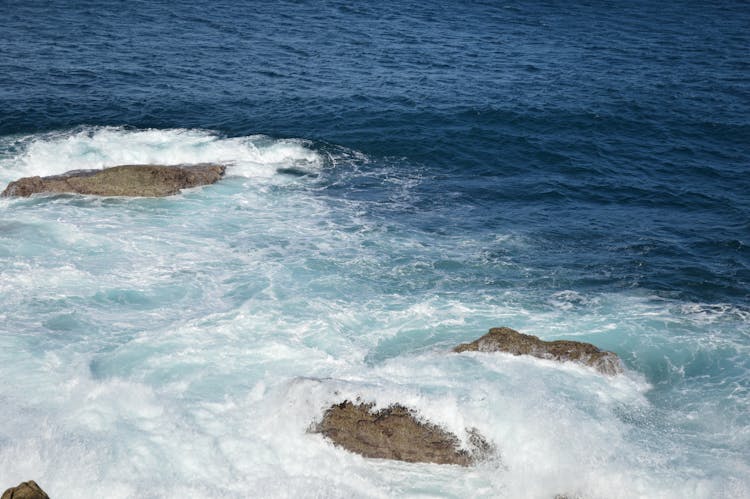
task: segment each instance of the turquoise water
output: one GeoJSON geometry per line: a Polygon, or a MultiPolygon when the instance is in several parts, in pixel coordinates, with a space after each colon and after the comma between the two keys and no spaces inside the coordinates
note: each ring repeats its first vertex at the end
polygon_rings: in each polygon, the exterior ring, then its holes
{"type": "Polygon", "coordinates": [[[653,5],[466,4],[352,6],[340,3],[203,4],[58,5],[10,4],[0,24],[0,188],[20,177],[123,164],[221,162],[228,174],[216,184],[160,199],[102,198],[56,194],[0,202],[0,488],[33,478],[54,497],[552,497],[560,492],[582,497],[750,497],[750,224],[750,136],[747,70],[749,9],[741,3],[653,5]],[[330,404],[357,397],[384,406],[397,401],[467,440],[467,428],[476,428],[497,446],[495,457],[473,468],[365,460],[306,432],[330,404]],[[499,354],[449,354],[450,348],[502,324],[547,339],[577,339],[614,351],[624,360],[625,374],[606,378],[585,367],[499,354]]]}
{"type": "Polygon", "coordinates": [[[496,281],[533,280],[538,270],[514,263],[514,256],[535,251],[535,240],[513,232],[476,235],[422,230],[386,216],[373,216],[366,200],[340,199],[325,192],[331,178],[394,184],[394,204],[407,203],[419,179],[399,178],[397,165],[374,167],[366,155],[346,150],[325,153],[302,139],[221,138],[207,132],[179,130],[138,131],[108,128],[25,138],[17,148],[25,152],[3,159],[3,175],[57,173],[52,164],[175,163],[185,156],[231,162],[226,179],[167,199],[120,199],[61,195],[2,201],[2,359],[5,426],[0,464],[9,477],[35,475],[64,497],[89,489],[108,496],[247,495],[250,489],[269,496],[495,495],[545,497],[561,491],[592,496],[741,496],[747,489],[747,312],[737,307],[666,298],[638,288],[615,292],[560,290],[540,285],[498,287],[496,281]],[[354,398],[406,404],[465,438],[466,427],[476,427],[499,446],[497,459],[472,470],[365,460],[342,451],[305,432],[329,403],[354,398]],[[500,355],[447,353],[451,347],[502,323],[545,337],[582,339],[619,352],[629,370],[610,380],[586,368],[500,355]],[[277,174],[275,168],[293,165],[309,176],[277,174]],[[488,255],[487,247],[504,254],[503,259],[488,255]]]}

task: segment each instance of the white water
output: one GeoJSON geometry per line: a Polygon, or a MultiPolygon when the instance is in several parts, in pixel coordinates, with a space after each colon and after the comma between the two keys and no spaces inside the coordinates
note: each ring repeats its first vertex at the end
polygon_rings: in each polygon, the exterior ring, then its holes
{"type": "MultiPolygon", "coordinates": [[[[455,277],[441,262],[469,264],[481,254],[482,242],[454,236],[438,240],[394,220],[372,219],[363,204],[325,197],[323,181],[277,174],[276,169],[292,166],[323,175],[330,168],[357,170],[361,156],[326,157],[307,142],[263,137],[223,138],[206,131],[99,128],[5,140],[0,155],[0,180],[127,163],[223,162],[232,166],[222,182],[168,199],[108,199],[62,196],[0,201],[0,431],[0,487],[35,478],[54,498],[95,497],[529,497],[550,498],[560,492],[583,497],[745,497],[750,496],[746,381],[748,318],[732,306],[671,302],[637,294],[587,294],[582,292],[508,291],[500,296],[455,285],[455,277]],[[465,439],[465,428],[475,427],[498,447],[497,457],[474,468],[368,460],[344,451],[305,431],[330,404],[358,397],[384,406],[397,401],[465,439]],[[550,339],[577,337],[626,354],[630,367],[626,374],[609,379],[583,367],[504,355],[448,353],[452,346],[503,324],[550,339]],[[717,365],[717,378],[698,385],[682,381],[692,361],[704,354],[717,365]],[[673,366],[659,376],[649,371],[661,355],[673,366]],[[648,384],[645,372],[662,384],[648,384]]],[[[519,237],[509,233],[494,240],[511,251],[531,251],[519,237]]]]}
{"type": "Polygon", "coordinates": [[[261,135],[236,138],[222,138],[209,131],[184,129],[158,130],[129,130],[113,127],[96,127],[67,132],[9,138],[4,139],[3,149],[21,149],[21,154],[10,154],[0,160],[1,180],[8,182],[22,176],[42,176],[58,174],[73,169],[97,169],[110,166],[130,164],[183,164],[209,162],[229,164],[233,166],[230,174],[251,177],[269,177],[275,174],[277,168],[295,166],[313,170],[319,168],[321,161],[317,153],[306,147],[303,140],[273,140],[261,135]]]}

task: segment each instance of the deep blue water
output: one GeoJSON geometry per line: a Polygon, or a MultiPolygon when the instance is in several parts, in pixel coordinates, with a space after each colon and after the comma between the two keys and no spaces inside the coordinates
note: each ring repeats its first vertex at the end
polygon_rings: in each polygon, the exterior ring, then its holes
{"type": "MultiPolygon", "coordinates": [[[[610,483],[586,475],[576,485],[536,467],[511,443],[498,442],[507,470],[497,482],[480,473],[477,483],[451,477],[429,489],[441,471],[416,471],[426,485],[405,486],[416,479],[409,469],[373,469],[362,463],[338,493],[332,470],[312,479],[271,440],[258,463],[286,471],[255,474],[247,468],[190,479],[194,466],[174,464],[157,496],[243,494],[234,485],[258,487],[267,495],[366,495],[465,494],[546,497],[573,486],[585,497],[741,497],[750,490],[750,356],[750,5],[746,2],[377,2],[1,2],[0,7],[0,188],[16,177],[127,162],[210,160],[237,165],[221,186],[204,189],[177,201],[40,198],[0,203],[0,330],[7,353],[5,380],[61,361],[89,367],[50,376],[66,386],[81,378],[91,385],[54,403],[18,401],[24,390],[55,385],[40,373],[23,389],[0,392],[0,399],[19,404],[2,415],[14,423],[0,433],[0,487],[36,476],[60,488],[52,496],[74,495],[75,486],[52,470],[61,460],[82,459],[88,463],[78,478],[87,484],[120,473],[118,498],[141,493],[156,477],[138,466],[133,449],[120,453],[114,440],[90,444],[88,431],[124,431],[117,439],[157,441],[152,425],[133,423],[132,434],[122,429],[116,398],[103,400],[96,412],[114,414],[110,423],[75,423],[79,401],[105,389],[96,383],[137,383],[137,397],[173,399],[172,409],[146,411],[137,417],[188,425],[185,435],[210,434],[194,406],[221,392],[231,404],[249,397],[272,406],[306,391],[280,384],[315,376],[356,384],[319,395],[320,405],[336,398],[333,391],[391,399],[407,384],[414,403],[429,416],[450,396],[461,402],[442,422],[468,421],[502,441],[504,423],[519,431],[524,418],[495,421],[472,391],[470,380],[510,368],[500,380],[524,387],[518,366],[471,369],[434,384],[393,366],[404,355],[425,356],[504,324],[547,338],[578,337],[618,352],[637,388],[597,387],[597,392],[626,393],[604,408],[588,411],[592,425],[616,431],[615,453],[633,452],[633,463],[606,454],[607,432],[594,439],[590,468],[610,483]],[[303,332],[280,351],[261,334],[199,361],[164,368],[191,339],[155,345],[139,335],[188,327],[209,331],[211,313],[229,314],[239,330],[279,332],[297,322],[303,332]],[[30,411],[72,439],[35,441],[23,419],[30,411]],[[39,446],[39,456],[14,465],[12,454],[22,441],[39,446]],[[217,368],[248,343],[252,349],[226,371],[217,368]],[[293,359],[308,348],[325,355],[308,365],[293,359]],[[311,173],[300,178],[274,172],[288,165],[311,173]],[[540,474],[548,487],[525,489],[524,481],[540,474]],[[65,278],[27,277],[35,269],[63,273],[65,278]],[[177,380],[190,378],[198,385],[170,392],[177,380]]],[[[549,393],[574,393],[552,404],[573,425],[593,396],[553,378],[549,393]]],[[[221,447],[194,467],[217,470],[237,456],[221,447]]],[[[549,450],[551,466],[564,475],[585,459],[583,448],[567,462],[549,450]]],[[[304,421],[283,428],[304,435],[304,421]]],[[[514,402],[500,387],[495,401],[514,402]]],[[[332,460],[338,451],[314,447],[332,460]]],[[[167,462],[182,451],[164,450],[167,462]]]]}

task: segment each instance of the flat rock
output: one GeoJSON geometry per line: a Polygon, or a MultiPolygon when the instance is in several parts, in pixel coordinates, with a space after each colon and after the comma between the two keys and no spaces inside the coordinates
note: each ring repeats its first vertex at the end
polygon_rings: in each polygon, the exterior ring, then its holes
{"type": "Polygon", "coordinates": [[[593,367],[604,374],[614,375],[623,371],[622,363],[615,353],[601,350],[590,343],[566,340],[544,341],[535,336],[524,334],[507,327],[491,328],[488,333],[473,342],[461,344],[454,348],[455,352],[473,351],[486,352],[506,352],[515,355],[530,355],[538,358],[549,359],[563,362],[570,361],[593,367]]]}
{"type": "Polygon", "coordinates": [[[322,434],[339,446],[366,457],[400,460],[410,462],[424,462],[468,466],[490,455],[495,449],[475,430],[469,430],[470,449],[462,449],[456,436],[431,423],[420,420],[413,411],[401,405],[395,404],[376,412],[372,412],[373,404],[354,404],[348,400],[327,409],[321,421],[310,431],[322,434]]]}
{"type": "Polygon", "coordinates": [[[7,489],[2,495],[0,499],[49,499],[49,496],[33,481],[29,481],[19,484],[18,486],[7,489]]]}
{"type": "Polygon", "coordinates": [[[2,193],[3,197],[15,196],[24,197],[39,193],[72,193],[103,196],[157,197],[174,195],[182,189],[215,183],[225,174],[225,166],[221,165],[203,163],[191,165],[125,165],[95,170],[75,170],[59,175],[44,177],[26,177],[10,183],[2,193]]]}

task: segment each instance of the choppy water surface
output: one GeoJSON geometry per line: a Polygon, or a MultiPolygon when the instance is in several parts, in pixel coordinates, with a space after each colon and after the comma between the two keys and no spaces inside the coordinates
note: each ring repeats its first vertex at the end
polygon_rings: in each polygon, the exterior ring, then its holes
{"type": "Polygon", "coordinates": [[[0,21],[0,189],[17,177],[132,163],[221,162],[229,166],[222,182],[163,199],[102,198],[62,195],[0,201],[0,488],[35,478],[54,497],[388,497],[551,497],[560,492],[583,497],[746,497],[750,495],[750,171],[749,8],[743,3],[655,5],[455,4],[352,6],[345,3],[199,4],[93,3],[51,6],[9,2],[0,21]],[[346,452],[305,431],[331,403],[358,397],[385,406],[397,401],[464,438],[472,426],[498,445],[497,458],[472,468],[368,460],[346,452]],[[503,324],[548,339],[578,339],[619,353],[628,371],[609,379],[585,368],[505,355],[447,353],[451,347],[503,324]]]}

